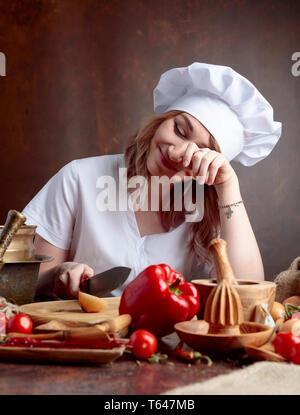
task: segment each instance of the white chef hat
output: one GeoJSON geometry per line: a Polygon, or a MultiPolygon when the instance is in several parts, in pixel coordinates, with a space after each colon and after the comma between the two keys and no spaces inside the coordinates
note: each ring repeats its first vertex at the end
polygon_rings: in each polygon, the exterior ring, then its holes
{"type": "Polygon", "coordinates": [[[229,67],[196,62],[187,67],[174,68],[162,74],[154,92],[154,111],[160,114],[172,110],[180,110],[188,113],[200,121],[219,143],[222,153],[230,160],[237,161],[246,166],[251,166],[262,160],[270,154],[280,137],[281,133],[281,123],[273,120],[273,108],[252,83],[229,67]]]}

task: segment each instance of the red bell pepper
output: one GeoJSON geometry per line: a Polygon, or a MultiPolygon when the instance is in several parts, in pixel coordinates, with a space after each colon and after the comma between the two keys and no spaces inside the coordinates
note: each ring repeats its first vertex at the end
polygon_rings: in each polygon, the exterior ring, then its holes
{"type": "Polygon", "coordinates": [[[8,319],[5,314],[5,313],[0,312],[0,334],[6,334],[7,330],[8,319]]]}
{"type": "Polygon", "coordinates": [[[199,312],[200,303],[199,294],[197,288],[191,283],[186,283],[182,275],[165,264],[151,265],[141,272],[124,290],[121,297],[119,310],[119,314],[130,314],[132,318],[133,330],[142,329],[148,330],[159,337],[172,333],[174,330],[174,325],[178,322],[192,319],[199,312]]]}

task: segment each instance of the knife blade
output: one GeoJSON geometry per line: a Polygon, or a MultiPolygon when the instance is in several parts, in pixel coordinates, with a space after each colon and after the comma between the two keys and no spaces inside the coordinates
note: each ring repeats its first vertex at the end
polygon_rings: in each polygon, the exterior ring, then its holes
{"type": "Polygon", "coordinates": [[[120,266],[119,267],[115,267],[98,274],[97,274],[90,278],[81,281],[81,290],[87,293],[95,296],[102,297],[107,294],[119,287],[126,281],[131,271],[131,268],[120,266]]]}

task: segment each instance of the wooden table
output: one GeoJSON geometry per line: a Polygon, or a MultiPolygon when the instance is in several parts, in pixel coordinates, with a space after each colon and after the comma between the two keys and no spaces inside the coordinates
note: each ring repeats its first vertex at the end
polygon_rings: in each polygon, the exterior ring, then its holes
{"type": "MultiPolygon", "coordinates": [[[[184,386],[192,383],[206,380],[215,376],[228,373],[241,368],[241,361],[227,359],[219,360],[213,360],[213,364],[209,367],[205,361],[198,364],[189,364],[171,356],[171,351],[179,341],[175,333],[164,338],[159,348],[160,352],[168,354],[169,358],[162,363],[151,363],[144,361],[139,366],[130,355],[125,355],[106,366],[86,365],[72,365],[32,363],[26,363],[0,362],[0,395],[157,395],[179,386],[184,386]]],[[[242,364],[249,364],[250,362],[246,360],[242,364]]]]}

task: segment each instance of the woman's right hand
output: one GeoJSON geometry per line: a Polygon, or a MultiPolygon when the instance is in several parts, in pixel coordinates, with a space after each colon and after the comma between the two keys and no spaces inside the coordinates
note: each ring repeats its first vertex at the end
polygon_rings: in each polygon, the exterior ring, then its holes
{"type": "Polygon", "coordinates": [[[73,262],[65,262],[54,267],[54,280],[53,293],[59,297],[63,299],[71,299],[78,298],[78,293],[84,281],[85,280],[92,277],[94,274],[94,270],[85,264],[73,262]]]}
{"type": "Polygon", "coordinates": [[[39,274],[37,283],[36,294],[36,299],[51,298],[56,297],[66,299],[78,298],[78,292],[82,282],[87,278],[94,276],[94,270],[85,264],[73,262],[67,262],[70,257],[70,254],[68,250],[64,250],[53,245],[43,238],[38,233],[35,235],[34,242],[35,252],[39,253],[39,254],[53,257],[52,261],[45,262],[40,265],[39,274]]]}

